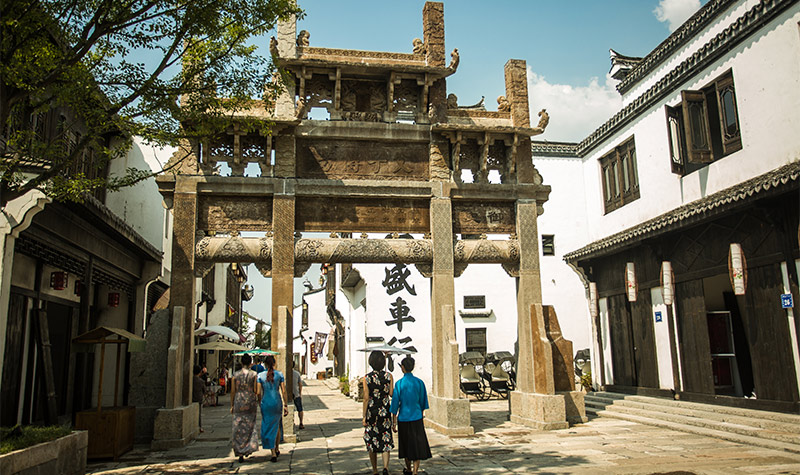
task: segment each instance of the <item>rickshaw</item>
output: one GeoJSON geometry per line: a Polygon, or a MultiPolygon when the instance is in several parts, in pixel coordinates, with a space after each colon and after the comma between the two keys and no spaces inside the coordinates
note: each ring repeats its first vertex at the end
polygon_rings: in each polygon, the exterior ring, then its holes
{"type": "Polygon", "coordinates": [[[503,399],[508,398],[508,393],[515,388],[514,356],[510,352],[504,351],[501,351],[487,354],[483,374],[483,378],[487,381],[489,389],[489,397],[493,391],[503,399]]]}
{"type": "Polygon", "coordinates": [[[480,373],[481,368],[484,363],[484,357],[480,352],[474,351],[470,351],[461,354],[459,358],[460,382],[461,391],[465,394],[474,396],[479,400],[486,400],[491,395],[485,380],[480,373]]]}

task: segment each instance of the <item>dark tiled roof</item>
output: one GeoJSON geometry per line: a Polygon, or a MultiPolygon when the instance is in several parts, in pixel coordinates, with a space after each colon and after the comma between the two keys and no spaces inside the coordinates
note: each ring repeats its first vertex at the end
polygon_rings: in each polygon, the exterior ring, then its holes
{"type": "Polygon", "coordinates": [[[686,225],[689,221],[715,211],[723,211],[739,204],[751,197],[785,185],[790,182],[798,182],[800,178],[800,161],[795,161],[774,170],[677,208],[633,227],[594,242],[580,249],[569,253],[564,256],[564,261],[574,261],[608,253],[614,250],[625,246],[637,240],[655,236],[686,225]]]}
{"type": "Polygon", "coordinates": [[[578,154],[583,157],[632,120],[644,113],[669,94],[727,53],[734,47],[755,33],[768,22],[800,0],[762,0],[701,47],[670,71],[666,73],[654,84],[604,123],[578,145],[578,154]]]}
{"type": "Polygon", "coordinates": [[[578,143],[562,142],[532,141],[532,146],[531,146],[534,157],[538,156],[573,157],[578,157],[577,152],[578,143]]]}
{"type": "Polygon", "coordinates": [[[735,2],[737,0],[711,0],[701,8],[644,58],[634,58],[640,60],[627,76],[617,86],[617,90],[623,94],[632,88],[651,71],[661,64],[680,48],[684,46],[692,37],[735,2]]]}

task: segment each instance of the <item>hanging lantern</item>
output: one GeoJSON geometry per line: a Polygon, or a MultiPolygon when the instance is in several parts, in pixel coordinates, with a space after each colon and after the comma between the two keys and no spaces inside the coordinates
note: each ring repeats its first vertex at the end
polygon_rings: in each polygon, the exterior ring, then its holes
{"type": "Polygon", "coordinates": [[[626,263],[626,268],[625,272],[626,280],[627,297],[629,302],[636,302],[637,298],[637,284],[635,272],[635,266],[633,262],[626,263]]]}
{"type": "Polygon", "coordinates": [[[671,265],[671,262],[663,260],[661,270],[661,286],[663,302],[666,305],[672,305],[674,300],[674,276],[671,265]]]}
{"type": "Polygon", "coordinates": [[[120,303],[120,293],[118,292],[110,292],[108,295],[108,306],[111,307],[118,307],[120,303]]]}
{"type": "Polygon", "coordinates": [[[744,254],[740,244],[731,242],[730,247],[728,261],[728,265],[730,281],[735,295],[744,295],[746,290],[747,280],[747,275],[746,262],[744,254]]]}
{"type": "Polygon", "coordinates": [[[597,317],[599,312],[598,311],[597,287],[595,282],[589,282],[589,306],[590,314],[593,319],[597,317]]]}
{"type": "Polygon", "coordinates": [[[68,285],[68,273],[61,271],[51,273],[50,285],[51,289],[58,290],[64,290],[68,285]]]}

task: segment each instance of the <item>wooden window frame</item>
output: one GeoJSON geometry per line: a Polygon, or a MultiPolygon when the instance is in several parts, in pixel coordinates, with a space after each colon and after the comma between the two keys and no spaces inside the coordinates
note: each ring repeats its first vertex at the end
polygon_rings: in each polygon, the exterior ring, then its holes
{"type": "Polygon", "coordinates": [[[555,251],[554,234],[541,234],[542,244],[542,256],[556,256],[555,251]]]}
{"type": "Polygon", "coordinates": [[[732,70],[730,69],[699,90],[681,90],[681,103],[673,107],[665,106],[671,168],[673,173],[683,176],[715,161],[742,149],[741,134],[741,123],[738,117],[738,108],[732,70]]]}
{"type": "Polygon", "coordinates": [[[603,198],[605,215],[640,197],[635,142],[633,135],[608,153],[599,159],[601,171],[601,182],[603,189],[603,198]]]}

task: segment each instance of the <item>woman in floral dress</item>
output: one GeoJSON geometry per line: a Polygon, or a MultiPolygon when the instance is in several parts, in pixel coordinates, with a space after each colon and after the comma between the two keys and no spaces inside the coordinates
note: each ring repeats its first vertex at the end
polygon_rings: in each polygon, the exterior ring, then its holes
{"type": "Polygon", "coordinates": [[[251,359],[250,355],[242,355],[242,369],[234,374],[232,382],[231,401],[231,411],[233,415],[232,442],[234,454],[239,457],[239,463],[243,462],[245,457],[259,450],[259,433],[256,429],[261,386],[257,384],[257,374],[250,369],[251,359]]]}
{"type": "Polygon", "coordinates": [[[377,454],[381,452],[383,463],[383,475],[388,475],[388,467],[391,450],[394,446],[392,432],[392,422],[390,408],[393,389],[393,379],[390,373],[384,371],[386,357],[379,351],[372,351],[369,357],[369,364],[374,369],[363,378],[363,390],[364,394],[362,423],[365,428],[364,438],[372,466],[373,474],[378,474],[377,463],[377,454]]]}

